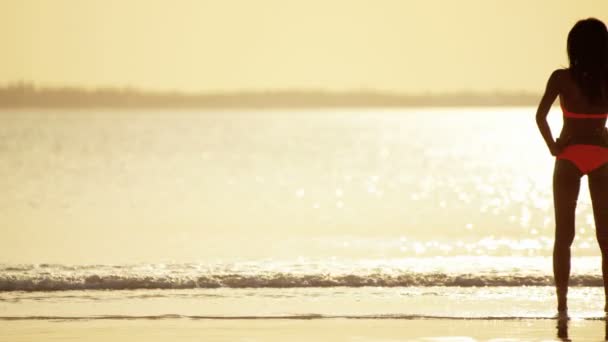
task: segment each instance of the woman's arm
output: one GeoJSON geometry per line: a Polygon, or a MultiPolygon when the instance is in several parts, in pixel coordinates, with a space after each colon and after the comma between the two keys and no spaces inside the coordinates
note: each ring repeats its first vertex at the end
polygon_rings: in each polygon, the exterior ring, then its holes
{"type": "Polygon", "coordinates": [[[549,126],[546,119],[550,109],[553,103],[559,94],[559,80],[562,70],[555,70],[551,75],[549,79],[543,96],[539,104],[536,114],[536,122],[543,138],[553,156],[556,156],[560,152],[557,144],[554,140],[549,126]]]}

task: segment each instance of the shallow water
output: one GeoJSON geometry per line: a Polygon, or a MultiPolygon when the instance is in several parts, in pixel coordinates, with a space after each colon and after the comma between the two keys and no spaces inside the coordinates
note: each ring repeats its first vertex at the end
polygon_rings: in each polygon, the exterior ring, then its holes
{"type": "MultiPolygon", "coordinates": [[[[276,318],[310,319],[349,318],[388,319],[482,319],[486,320],[539,319],[555,318],[554,291],[551,286],[527,287],[471,287],[411,286],[397,288],[375,287],[350,288],[346,287],[322,288],[193,289],[181,290],[125,290],[105,291],[97,290],[53,292],[3,293],[0,298],[0,320],[31,319],[174,319],[178,318],[201,319],[263,319],[276,318]]],[[[570,289],[570,316],[574,319],[603,319],[602,289],[583,287],[570,289]]]]}

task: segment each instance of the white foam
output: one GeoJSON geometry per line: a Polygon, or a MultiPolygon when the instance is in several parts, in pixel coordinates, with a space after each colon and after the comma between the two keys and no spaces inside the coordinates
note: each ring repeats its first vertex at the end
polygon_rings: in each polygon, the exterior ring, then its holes
{"type": "MultiPolygon", "coordinates": [[[[124,265],[63,265],[51,264],[29,265],[0,265],[0,291],[48,291],[81,290],[178,289],[213,288],[297,288],[320,287],[359,287],[454,286],[463,287],[486,286],[551,286],[553,282],[549,258],[475,258],[463,257],[459,258],[431,258],[352,260],[315,260],[277,261],[269,260],[220,264],[146,264],[124,265]]],[[[603,282],[599,271],[590,266],[598,264],[595,259],[577,259],[573,267],[577,271],[570,279],[571,286],[602,286],[603,282]]]]}

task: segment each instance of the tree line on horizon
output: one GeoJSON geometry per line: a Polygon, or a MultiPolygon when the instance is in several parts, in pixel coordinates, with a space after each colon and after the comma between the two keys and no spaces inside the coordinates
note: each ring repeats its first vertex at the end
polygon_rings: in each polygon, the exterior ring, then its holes
{"type": "Polygon", "coordinates": [[[173,91],[145,91],[134,88],[105,88],[89,89],[74,87],[37,87],[30,83],[17,83],[0,87],[0,108],[23,108],[27,107],[54,108],[98,108],[102,107],[127,108],[269,108],[292,107],[296,108],[333,107],[410,107],[433,106],[527,106],[536,105],[540,95],[526,92],[506,92],[478,93],[468,92],[413,94],[388,93],[370,90],[344,91],[306,90],[290,89],[280,90],[225,92],[192,94],[173,91]]]}

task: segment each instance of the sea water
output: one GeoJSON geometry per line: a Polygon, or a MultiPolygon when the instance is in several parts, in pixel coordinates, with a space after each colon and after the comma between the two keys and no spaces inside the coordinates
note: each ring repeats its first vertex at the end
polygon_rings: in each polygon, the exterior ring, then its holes
{"type": "MultiPolygon", "coordinates": [[[[0,316],[7,319],[174,318],[311,318],[334,317],[418,318],[544,318],[555,314],[551,264],[554,225],[551,186],[553,159],[537,131],[533,108],[421,108],[411,109],[273,110],[222,111],[172,110],[5,110],[0,113],[0,219],[3,237],[0,241],[0,316]]],[[[583,181],[578,207],[569,305],[573,315],[589,318],[601,317],[604,302],[600,266],[588,190],[583,181]]],[[[561,125],[560,113],[552,111],[549,121],[556,135],[561,125]]]]}

